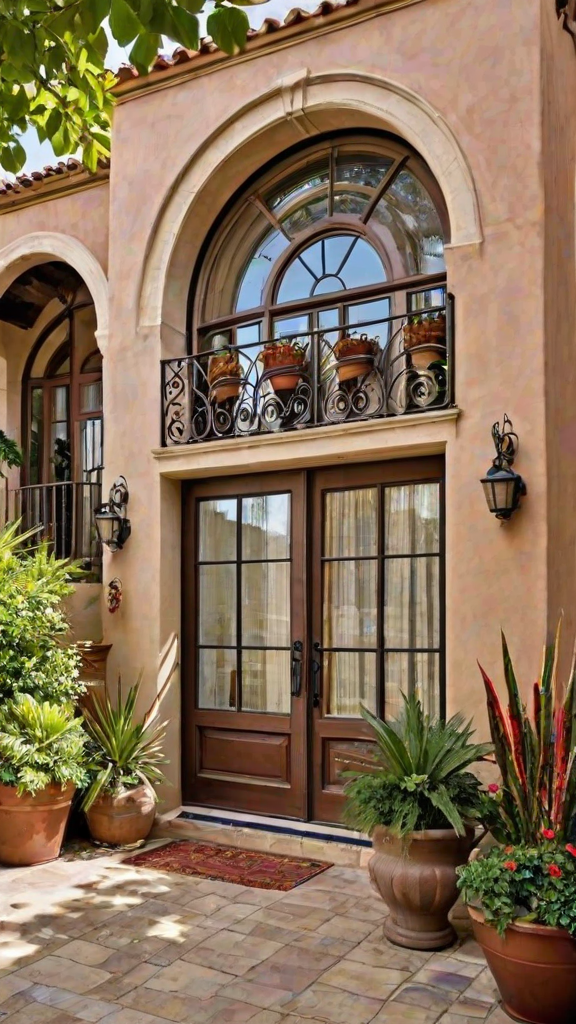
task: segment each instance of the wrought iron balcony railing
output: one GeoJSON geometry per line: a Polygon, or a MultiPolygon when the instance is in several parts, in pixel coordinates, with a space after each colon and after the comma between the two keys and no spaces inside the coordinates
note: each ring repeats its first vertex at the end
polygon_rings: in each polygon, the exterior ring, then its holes
{"type": "Polygon", "coordinates": [[[275,341],[215,349],[186,357],[162,360],[163,446],[168,446],[282,431],[382,417],[395,416],[449,406],[453,401],[453,299],[448,295],[447,304],[406,315],[378,319],[379,337],[371,337],[376,321],[295,335],[285,342],[275,341]]]}
{"type": "Polygon", "coordinates": [[[101,581],[101,546],[98,540],[93,519],[93,512],[101,502],[102,489],[99,472],[96,479],[89,482],[61,482],[24,486],[7,492],[6,521],[21,520],[21,530],[38,529],[34,540],[45,540],[56,556],[80,561],[82,568],[87,572],[86,581],[97,582],[101,581]]]}

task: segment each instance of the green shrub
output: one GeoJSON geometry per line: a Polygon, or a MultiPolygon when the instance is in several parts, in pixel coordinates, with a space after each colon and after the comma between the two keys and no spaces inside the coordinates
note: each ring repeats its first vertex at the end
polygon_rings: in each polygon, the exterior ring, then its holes
{"type": "Polygon", "coordinates": [[[544,838],[535,846],[495,846],[485,855],[457,869],[459,876],[458,885],[466,903],[479,905],[488,924],[492,924],[501,936],[515,920],[565,928],[576,938],[576,846],[556,843],[554,830],[546,830],[551,839],[544,838]]]}
{"type": "Polygon", "coordinates": [[[18,535],[18,524],[10,524],[0,532],[0,699],[6,700],[20,693],[30,693],[41,701],[73,701],[85,690],[78,678],[81,659],[77,650],[64,642],[68,629],[68,623],[62,609],[62,600],[73,591],[72,579],[80,574],[78,569],[66,561],[55,558],[44,544],[28,551],[25,546],[34,535],[33,531],[18,535]]]}
{"type": "Polygon", "coordinates": [[[119,793],[123,788],[129,788],[147,782],[152,784],[164,781],[163,774],[158,765],[167,763],[161,748],[167,722],[160,723],[156,721],[160,704],[168,683],[163,688],[143,717],[141,722],[135,721],[135,708],[140,686],[140,681],[130,688],[125,700],[122,698],[120,678],[118,684],[117,706],[113,707],[107,694],[104,701],[95,701],[92,710],[84,709],[85,725],[89,740],[90,762],[89,766],[90,784],[81,806],[88,811],[99,795],[119,793]]]}
{"type": "Polygon", "coordinates": [[[467,768],[490,752],[491,745],[470,743],[473,732],[470,723],[465,724],[462,715],[455,715],[449,721],[431,720],[415,696],[404,698],[404,707],[397,721],[384,723],[362,707],[362,715],[375,732],[376,750],[374,757],[364,759],[363,770],[342,773],[351,780],[346,785],[345,820],[349,825],[369,834],[379,825],[388,827],[395,835],[404,836],[412,831],[433,828],[454,828],[460,836],[464,834],[466,824],[478,819],[481,807],[480,782],[467,768]]]}
{"type": "Polygon", "coordinates": [[[17,786],[19,795],[24,792],[33,793],[43,789],[51,783],[59,783],[63,786],[71,782],[78,787],[85,786],[87,779],[84,750],[86,740],[81,718],[74,718],[73,710],[67,706],[37,702],[31,695],[20,695],[7,703],[0,713],[0,782],[5,785],[17,786]]]}

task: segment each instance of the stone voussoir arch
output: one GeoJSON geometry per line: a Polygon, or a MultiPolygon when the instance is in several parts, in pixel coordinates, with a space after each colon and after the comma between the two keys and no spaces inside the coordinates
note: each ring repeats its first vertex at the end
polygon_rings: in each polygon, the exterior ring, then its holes
{"type": "Polygon", "coordinates": [[[22,236],[0,249],[0,295],[4,293],[13,281],[28,269],[46,260],[62,260],[76,270],[89,290],[94,302],[97,322],[96,336],[100,350],[104,353],[108,337],[109,324],[108,281],[103,269],[96,257],[83,243],[71,236],[56,232],[33,232],[22,236]]]}
{"type": "Polygon", "coordinates": [[[414,147],[428,163],[444,195],[450,219],[451,231],[450,246],[478,245],[483,239],[478,201],[473,177],[464,153],[445,118],[422,97],[404,86],[381,77],[354,72],[331,72],[316,76],[304,71],[278,82],[276,87],[246,105],[213,133],[192,156],[174,182],[153,225],[143,265],[139,303],[139,328],[156,327],[162,323],[164,296],[169,277],[171,260],[182,228],[187,218],[193,214],[195,203],[200,202],[203,185],[223,167],[239,148],[257,139],[261,142],[266,132],[287,121],[292,121],[300,134],[312,137],[321,130],[314,124],[314,115],[331,109],[356,113],[380,124],[383,130],[392,131],[414,147]]]}

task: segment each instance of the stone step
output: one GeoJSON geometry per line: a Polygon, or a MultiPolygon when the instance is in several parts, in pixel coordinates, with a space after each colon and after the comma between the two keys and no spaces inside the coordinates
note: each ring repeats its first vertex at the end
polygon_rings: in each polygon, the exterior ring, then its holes
{"type": "MultiPolygon", "coordinates": [[[[208,843],[214,843],[241,849],[268,852],[328,862],[341,867],[365,867],[372,855],[372,847],[353,842],[341,842],[336,838],[314,838],[304,835],[284,834],[277,831],[267,831],[265,827],[247,827],[238,822],[231,824],[177,817],[185,807],[157,816],[151,838],[188,839],[208,843]]],[[[286,822],[286,827],[293,827],[294,822],[286,822]]],[[[279,820],[277,827],[282,827],[279,820]]],[[[315,830],[312,824],[310,830],[315,830]]]]}

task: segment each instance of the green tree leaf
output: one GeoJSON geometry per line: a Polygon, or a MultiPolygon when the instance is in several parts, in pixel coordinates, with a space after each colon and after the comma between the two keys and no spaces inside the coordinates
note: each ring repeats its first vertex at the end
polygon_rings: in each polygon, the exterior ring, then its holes
{"type": "Polygon", "coordinates": [[[195,15],[191,14],[179,7],[172,8],[172,17],[178,29],[178,41],[188,48],[193,50],[197,50],[199,45],[199,29],[198,20],[195,15]]]}
{"type": "Polygon", "coordinates": [[[111,32],[118,43],[122,46],[126,45],[134,40],[140,33],[142,26],[134,11],[125,0],[111,0],[111,7],[109,23],[111,32]]]}
{"type": "Polygon", "coordinates": [[[219,7],[210,14],[207,20],[207,29],[217,46],[227,53],[234,54],[245,48],[249,24],[248,17],[244,11],[233,7],[219,7]]]}
{"type": "Polygon", "coordinates": [[[160,34],[143,31],[138,36],[130,52],[130,60],[141,74],[147,73],[158,52],[161,42],[161,38],[160,34]]]}

